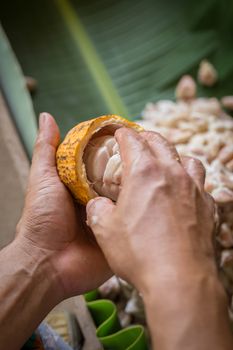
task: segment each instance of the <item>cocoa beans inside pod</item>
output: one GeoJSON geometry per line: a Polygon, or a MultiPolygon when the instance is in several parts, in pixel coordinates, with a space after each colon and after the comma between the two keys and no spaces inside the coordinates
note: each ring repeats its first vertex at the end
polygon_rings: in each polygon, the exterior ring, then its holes
{"type": "Polygon", "coordinates": [[[63,141],[58,148],[56,156],[57,162],[57,170],[62,181],[69,189],[75,198],[82,204],[86,205],[89,200],[97,196],[105,196],[115,201],[119,194],[121,183],[121,175],[122,169],[119,148],[114,136],[117,129],[123,127],[131,128],[138,132],[144,130],[141,126],[116,115],[107,115],[80,123],[70,130],[63,141]]]}

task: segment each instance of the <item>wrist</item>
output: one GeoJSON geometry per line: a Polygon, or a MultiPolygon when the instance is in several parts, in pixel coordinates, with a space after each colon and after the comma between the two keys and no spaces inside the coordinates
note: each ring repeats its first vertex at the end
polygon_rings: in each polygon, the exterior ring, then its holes
{"type": "Polygon", "coordinates": [[[152,303],[162,308],[161,304],[165,308],[172,308],[172,304],[179,309],[181,304],[183,305],[185,299],[187,309],[188,307],[200,297],[199,304],[208,303],[211,299],[220,300],[227,303],[227,296],[221,282],[216,274],[208,273],[205,269],[202,271],[197,271],[189,272],[191,275],[185,275],[177,273],[178,274],[169,279],[165,278],[161,280],[151,281],[143,291],[142,294],[144,301],[146,307],[152,303]]]}
{"type": "Polygon", "coordinates": [[[19,268],[24,272],[25,278],[31,279],[31,284],[37,288],[41,290],[41,298],[46,298],[46,302],[48,309],[52,308],[63,299],[63,292],[60,286],[60,282],[59,277],[56,271],[51,263],[51,252],[40,248],[36,246],[27,239],[22,236],[19,236],[7,247],[8,253],[12,260],[12,264],[15,262],[19,268]]]}
{"type": "Polygon", "coordinates": [[[61,299],[60,292],[56,290],[57,282],[56,273],[51,269],[48,256],[35,247],[31,246],[20,237],[17,237],[13,242],[0,251],[0,273],[1,277],[0,294],[0,299],[5,301],[1,304],[0,321],[0,347],[6,349],[19,349],[30,336],[35,329],[48,313],[61,299]],[[12,337],[12,328],[14,331],[14,337],[12,337]]]}
{"type": "Polygon", "coordinates": [[[150,283],[144,291],[143,298],[148,322],[152,335],[154,347],[170,349],[178,349],[182,348],[195,349],[206,349],[206,345],[209,341],[210,349],[231,349],[232,341],[228,314],[227,299],[225,292],[217,274],[206,268],[201,266],[197,269],[189,270],[185,269],[188,274],[184,275],[184,268],[181,275],[179,271],[173,277],[150,283]]]}
{"type": "Polygon", "coordinates": [[[138,285],[136,286],[141,293],[147,295],[156,291],[165,293],[170,292],[170,288],[179,288],[183,286],[184,290],[188,286],[194,284],[194,285],[204,279],[211,276],[213,281],[214,280],[219,283],[218,273],[215,261],[213,257],[191,257],[190,254],[180,254],[176,255],[174,254],[162,259],[157,259],[150,264],[140,275],[137,282],[138,285]]]}

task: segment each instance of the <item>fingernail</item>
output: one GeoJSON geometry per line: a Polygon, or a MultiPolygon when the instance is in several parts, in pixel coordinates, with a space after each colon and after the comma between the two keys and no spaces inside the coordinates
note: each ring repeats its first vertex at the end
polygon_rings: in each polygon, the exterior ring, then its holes
{"type": "Polygon", "coordinates": [[[89,200],[86,206],[86,207],[87,212],[95,201],[95,199],[90,199],[92,200],[89,200]]]}
{"type": "Polygon", "coordinates": [[[48,113],[44,112],[40,114],[39,117],[39,129],[42,130],[46,123],[46,121],[48,117],[48,113]]]}
{"type": "Polygon", "coordinates": [[[98,217],[96,216],[92,216],[88,218],[87,221],[87,225],[90,227],[92,227],[98,224],[98,217]]]}

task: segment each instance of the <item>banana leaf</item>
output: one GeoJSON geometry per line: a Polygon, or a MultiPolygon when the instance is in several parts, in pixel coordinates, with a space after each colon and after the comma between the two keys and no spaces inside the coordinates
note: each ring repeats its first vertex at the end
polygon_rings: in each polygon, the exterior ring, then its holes
{"type": "Polygon", "coordinates": [[[213,95],[220,96],[233,93],[233,47],[232,43],[233,31],[233,4],[231,0],[192,0],[188,2],[183,0],[97,0],[53,0],[49,1],[11,0],[1,2],[0,7],[1,21],[25,74],[30,75],[38,80],[39,89],[34,99],[36,113],[46,110],[54,114],[61,128],[63,136],[73,125],[79,121],[107,113],[115,113],[130,118],[138,117],[147,101],[155,101],[162,98],[173,98],[175,84],[182,74],[191,73],[196,76],[200,59],[207,58],[213,62],[219,72],[219,83],[213,88],[199,87],[199,94],[208,96],[213,95]]]}
{"type": "Polygon", "coordinates": [[[25,80],[20,67],[18,63],[16,58],[12,52],[12,50],[5,34],[0,24],[0,86],[4,88],[5,97],[10,107],[10,110],[14,118],[15,123],[18,129],[28,155],[30,158],[32,155],[32,151],[36,136],[37,128],[36,119],[32,103],[30,96],[26,88],[25,80]]]}

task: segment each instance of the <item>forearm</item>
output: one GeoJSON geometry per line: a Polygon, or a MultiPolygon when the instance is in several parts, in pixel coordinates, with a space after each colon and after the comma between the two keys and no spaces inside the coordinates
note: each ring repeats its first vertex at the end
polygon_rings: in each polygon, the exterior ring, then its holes
{"type": "Polygon", "coordinates": [[[29,252],[25,252],[16,240],[0,252],[0,273],[1,277],[0,292],[1,307],[0,308],[0,349],[18,350],[32,333],[45,316],[55,304],[59,302],[59,297],[54,289],[56,274],[48,265],[46,256],[39,253],[36,249],[29,252]]]}
{"type": "Polygon", "coordinates": [[[154,348],[162,350],[197,350],[218,349],[231,350],[233,345],[233,341],[228,316],[226,295],[220,283],[216,277],[201,274],[193,280],[188,278],[185,282],[186,277],[184,275],[182,280],[172,281],[172,285],[168,283],[166,289],[162,285],[160,289],[156,286],[153,293],[149,293],[145,299],[147,319],[149,324],[154,348]]]}

